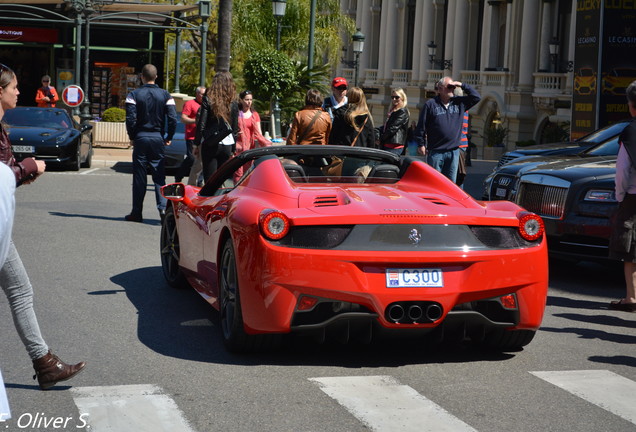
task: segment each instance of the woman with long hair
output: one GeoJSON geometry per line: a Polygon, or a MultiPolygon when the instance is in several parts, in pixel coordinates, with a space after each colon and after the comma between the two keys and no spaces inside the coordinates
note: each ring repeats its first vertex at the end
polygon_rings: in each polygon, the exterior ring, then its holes
{"type": "MultiPolygon", "coordinates": [[[[253,109],[253,95],[251,91],[246,90],[239,93],[239,117],[238,119],[239,131],[236,148],[236,156],[245,150],[249,150],[257,147],[257,144],[261,146],[269,146],[273,143],[264,137],[261,131],[260,118],[258,112],[253,109]]],[[[249,165],[238,168],[234,175],[235,182],[243,175],[243,171],[250,167],[249,165]]]]}
{"type": "Polygon", "coordinates": [[[199,111],[195,141],[195,145],[200,146],[204,179],[206,180],[225,162],[236,152],[236,144],[239,132],[238,120],[239,116],[239,109],[236,100],[236,87],[230,72],[220,72],[215,75],[211,84],[207,89],[199,111]],[[218,134],[219,131],[230,132],[218,134]]]}
{"type": "MultiPolygon", "coordinates": [[[[85,365],[84,361],[74,365],[66,364],[54,354],[50,350],[46,343],[43,339],[33,306],[33,290],[24,266],[12,240],[11,239],[6,260],[1,264],[0,275],[0,284],[8,300],[16,329],[32,361],[40,388],[44,390],[53,386],[58,382],[70,379],[82,370],[85,365]]],[[[0,64],[0,161],[10,167],[15,175],[16,185],[21,185],[31,183],[45,171],[45,162],[31,158],[25,159],[21,162],[16,162],[12,154],[11,144],[4,126],[1,121],[6,111],[16,107],[19,93],[17,78],[14,72],[7,66],[0,64]]]]}
{"type": "Polygon", "coordinates": [[[345,115],[345,119],[347,126],[343,142],[347,145],[352,145],[364,147],[375,147],[375,136],[373,120],[367,104],[366,97],[362,89],[358,87],[353,87],[348,90],[348,109],[345,115]]]}
{"type": "Polygon", "coordinates": [[[403,89],[397,88],[391,92],[391,103],[387,115],[387,119],[385,123],[379,130],[379,140],[381,149],[389,151],[399,155],[405,154],[406,144],[410,118],[410,114],[407,107],[407,97],[403,89]]]}

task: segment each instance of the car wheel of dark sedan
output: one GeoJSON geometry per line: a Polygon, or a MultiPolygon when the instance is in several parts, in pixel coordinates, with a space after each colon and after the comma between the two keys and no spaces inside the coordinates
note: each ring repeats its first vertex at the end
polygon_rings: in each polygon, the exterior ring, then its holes
{"type": "Polygon", "coordinates": [[[485,336],[484,343],[485,347],[500,351],[512,352],[520,350],[531,342],[537,332],[530,330],[507,330],[499,329],[490,332],[485,336]]]}
{"type": "Polygon", "coordinates": [[[86,159],[81,165],[82,168],[90,168],[92,164],[93,149],[92,144],[89,144],[89,147],[86,159]]]}
{"type": "Polygon", "coordinates": [[[75,155],[74,160],[71,161],[70,165],[70,169],[74,171],[78,171],[80,169],[81,163],[81,148],[80,144],[78,144],[75,155]]]}
{"type": "Polygon", "coordinates": [[[166,209],[166,214],[162,225],[160,245],[162,268],[165,278],[171,287],[180,289],[188,286],[186,279],[179,265],[180,248],[175,216],[173,209],[170,207],[166,209]]]}

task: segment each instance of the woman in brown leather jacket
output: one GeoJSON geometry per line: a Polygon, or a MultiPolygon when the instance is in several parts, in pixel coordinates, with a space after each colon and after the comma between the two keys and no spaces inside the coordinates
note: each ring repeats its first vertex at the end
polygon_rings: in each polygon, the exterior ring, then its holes
{"type": "Polygon", "coordinates": [[[319,91],[314,89],[309,89],[306,95],[305,102],[305,107],[301,110],[295,113],[289,135],[287,141],[287,145],[299,145],[311,144],[324,145],[328,144],[329,137],[332,125],[330,116],[326,111],[322,110],[322,105],[323,99],[319,91]]]}
{"type": "MultiPolygon", "coordinates": [[[[71,378],[85,367],[84,361],[74,365],[66,364],[50,351],[41,334],[37,319],[33,307],[33,290],[26,271],[14,245],[11,240],[7,257],[0,269],[0,285],[7,297],[16,329],[33,363],[40,388],[44,390],[51,387],[57,383],[71,378]]],[[[9,139],[4,126],[1,122],[6,110],[16,107],[19,93],[16,75],[11,69],[0,63],[0,156],[1,162],[9,166],[15,175],[17,185],[30,183],[45,171],[45,162],[31,158],[26,159],[19,163],[14,160],[9,139]]]]}

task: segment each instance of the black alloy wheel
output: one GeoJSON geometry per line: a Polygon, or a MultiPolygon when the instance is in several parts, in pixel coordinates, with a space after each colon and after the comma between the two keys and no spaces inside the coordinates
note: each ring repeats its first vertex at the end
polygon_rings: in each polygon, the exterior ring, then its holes
{"type": "Polygon", "coordinates": [[[75,159],[70,162],[70,169],[74,171],[79,171],[81,164],[81,144],[79,141],[78,143],[74,157],[74,158],[75,159]]]}
{"type": "Polygon", "coordinates": [[[92,138],[90,142],[89,141],[89,146],[86,158],[84,162],[81,165],[82,168],[90,168],[92,164],[93,149],[92,144],[92,138]]]}
{"type": "Polygon", "coordinates": [[[231,238],[225,242],[222,252],[219,273],[219,304],[220,316],[223,340],[227,348],[231,351],[245,351],[248,337],[244,331],[239,293],[237,267],[236,269],[236,258],[231,238]]]}
{"type": "Polygon", "coordinates": [[[179,289],[186,288],[188,284],[184,275],[179,265],[180,249],[179,239],[176,222],[176,218],[172,207],[169,206],[166,211],[161,231],[160,242],[161,260],[163,273],[166,280],[171,287],[179,289]]]}
{"type": "Polygon", "coordinates": [[[240,353],[263,351],[278,347],[282,340],[280,334],[247,334],[244,329],[243,313],[241,305],[241,299],[235,253],[232,240],[228,239],[225,243],[222,251],[219,269],[219,307],[223,341],[228,351],[240,353]]]}

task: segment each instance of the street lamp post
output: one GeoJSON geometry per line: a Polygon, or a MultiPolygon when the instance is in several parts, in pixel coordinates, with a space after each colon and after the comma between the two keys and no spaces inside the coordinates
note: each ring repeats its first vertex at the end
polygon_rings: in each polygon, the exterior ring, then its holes
{"type": "Polygon", "coordinates": [[[559,52],[559,41],[556,37],[552,37],[548,43],[551,60],[551,62],[553,66],[553,73],[557,73],[557,59],[559,52]]]}
{"type": "Polygon", "coordinates": [[[201,46],[200,73],[199,86],[206,86],[206,69],[207,63],[206,59],[207,51],[207,33],[209,28],[208,25],[208,20],[211,15],[211,0],[199,0],[199,16],[201,20],[200,30],[201,34],[201,46]]]}
{"type": "Polygon", "coordinates": [[[429,44],[427,44],[429,58],[431,70],[434,67],[436,51],[437,45],[431,40],[429,44]]]}
{"type": "Polygon", "coordinates": [[[361,32],[359,27],[356,32],[352,36],[353,45],[353,49],[355,56],[355,69],[354,84],[357,88],[358,85],[359,65],[359,57],[362,52],[364,47],[365,35],[361,32]]]}
{"type": "MultiPolygon", "coordinates": [[[[280,51],[282,19],[285,14],[287,0],[272,0],[272,4],[273,14],[277,22],[277,27],[276,50],[280,51]]],[[[280,113],[281,111],[279,103],[279,97],[276,93],[273,102],[274,128],[274,138],[277,138],[281,136],[280,113]]]]}

